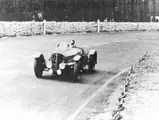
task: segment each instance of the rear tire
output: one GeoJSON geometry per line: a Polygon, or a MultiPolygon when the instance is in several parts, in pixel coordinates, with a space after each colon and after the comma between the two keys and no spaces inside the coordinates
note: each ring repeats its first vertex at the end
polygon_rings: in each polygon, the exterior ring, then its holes
{"type": "Polygon", "coordinates": [[[41,78],[42,76],[43,71],[41,65],[39,58],[35,58],[34,61],[34,73],[37,78],[41,78]]]}

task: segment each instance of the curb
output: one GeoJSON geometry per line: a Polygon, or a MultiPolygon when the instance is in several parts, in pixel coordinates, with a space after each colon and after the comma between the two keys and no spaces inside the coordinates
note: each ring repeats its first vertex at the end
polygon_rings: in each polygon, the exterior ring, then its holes
{"type": "MultiPolygon", "coordinates": [[[[113,116],[112,120],[119,120],[123,118],[125,116],[121,115],[121,111],[123,111],[125,107],[124,106],[126,96],[127,98],[127,93],[130,86],[130,82],[132,81],[131,76],[131,74],[135,73],[134,67],[133,64],[130,68],[128,76],[127,76],[125,80],[124,78],[124,84],[122,88],[122,92],[120,97],[118,99],[118,103],[116,103],[117,105],[117,110],[115,110],[113,115],[111,116],[113,116]]],[[[146,52],[143,56],[143,57],[139,59],[136,63],[140,64],[141,62],[145,60],[148,55],[148,52],[146,52]]]]}
{"type": "Polygon", "coordinates": [[[116,79],[116,78],[130,69],[130,67],[127,68],[121,71],[116,75],[111,78],[102,86],[92,95],[78,108],[71,116],[66,119],[69,120],[74,120],[85,106],[94,98],[97,94],[105,88],[108,84],[109,83],[113,80],[116,79]]]}

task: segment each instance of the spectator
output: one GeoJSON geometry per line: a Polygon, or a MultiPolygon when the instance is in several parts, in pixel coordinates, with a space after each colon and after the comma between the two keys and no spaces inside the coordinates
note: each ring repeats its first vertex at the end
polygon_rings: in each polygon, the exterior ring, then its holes
{"type": "Polygon", "coordinates": [[[108,22],[107,18],[105,18],[104,22],[108,22]]]}

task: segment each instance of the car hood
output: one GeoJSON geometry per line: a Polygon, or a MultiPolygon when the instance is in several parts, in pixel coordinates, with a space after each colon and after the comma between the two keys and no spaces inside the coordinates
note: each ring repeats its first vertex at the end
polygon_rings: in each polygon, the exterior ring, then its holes
{"type": "Polygon", "coordinates": [[[56,52],[62,54],[66,57],[73,56],[79,54],[81,54],[82,50],[81,52],[81,49],[77,48],[68,48],[66,49],[56,49],[55,53],[56,52]]]}

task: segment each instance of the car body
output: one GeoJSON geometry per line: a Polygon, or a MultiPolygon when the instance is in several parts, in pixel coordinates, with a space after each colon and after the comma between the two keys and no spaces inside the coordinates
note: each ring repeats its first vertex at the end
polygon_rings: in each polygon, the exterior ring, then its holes
{"type": "Polygon", "coordinates": [[[34,72],[36,77],[38,78],[42,77],[43,70],[44,71],[48,71],[52,74],[59,75],[67,75],[71,81],[78,81],[80,78],[80,71],[81,73],[86,66],[87,66],[89,71],[91,72],[94,70],[95,66],[97,63],[97,51],[93,49],[92,49],[87,52],[82,48],[74,46],[70,48],[68,44],[58,44],[57,48],[55,50],[51,55],[48,61],[46,61],[43,54],[41,54],[37,57],[35,57],[34,64],[34,72]]]}

